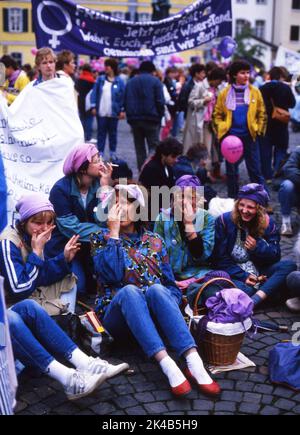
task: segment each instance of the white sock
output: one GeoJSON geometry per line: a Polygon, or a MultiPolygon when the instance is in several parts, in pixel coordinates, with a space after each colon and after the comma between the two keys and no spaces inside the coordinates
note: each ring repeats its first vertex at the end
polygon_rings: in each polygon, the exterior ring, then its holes
{"type": "Polygon", "coordinates": [[[291,216],[282,216],[282,224],[284,224],[288,226],[291,226],[291,216]]]}
{"type": "Polygon", "coordinates": [[[211,384],[213,381],[205,369],[202,360],[197,352],[193,352],[186,356],[186,358],[187,366],[193,376],[199,384],[211,384]]]}
{"type": "Polygon", "coordinates": [[[88,356],[78,348],[76,348],[71,355],[70,362],[72,364],[78,369],[82,370],[88,367],[89,362],[90,360],[88,356]]]}
{"type": "Polygon", "coordinates": [[[185,377],[175,362],[170,356],[166,356],[166,357],[162,359],[159,363],[163,372],[168,378],[171,387],[175,387],[178,386],[183,383],[186,379],[185,377]]]}
{"type": "Polygon", "coordinates": [[[66,385],[71,374],[71,372],[75,369],[71,369],[67,367],[55,360],[53,360],[49,365],[46,370],[46,374],[50,377],[56,380],[62,384],[62,385],[66,385]]]}

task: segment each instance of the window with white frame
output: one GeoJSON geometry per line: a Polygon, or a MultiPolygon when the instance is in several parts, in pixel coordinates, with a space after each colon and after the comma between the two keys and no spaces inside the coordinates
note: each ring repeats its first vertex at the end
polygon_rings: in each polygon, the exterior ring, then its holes
{"type": "Polygon", "coordinates": [[[256,20],[255,25],[255,35],[260,38],[264,39],[265,38],[265,34],[266,22],[263,20],[256,20]]]}
{"type": "Polygon", "coordinates": [[[116,19],[121,20],[125,20],[125,12],[117,11],[113,11],[115,12],[112,12],[111,16],[116,19]]]}
{"type": "Polygon", "coordinates": [[[9,8],[8,11],[8,28],[9,32],[14,33],[22,33],[23,31],[23,13],[22,9],[18,8],[9,8]]]}
{"type": "Polygon", "coordinates": [[[266,5],[267,4],[267,0],[256,0],[256,4],[261,5],[266,5]]]}
{"type": "Polygon", "coordinates": [[[250,24],[247,20],[241,19],[237,19],[236,22],[236,35],[240,35],[244,31],[248,29],[250,29],[251,25],[250,24]]]}
{"type": "Polygon", "coordinates": [[[149,13],[144,12],[142,13],[138,13],[138,21],[140,22],[144,22],[151,21],[151,14],[149,13]]]}

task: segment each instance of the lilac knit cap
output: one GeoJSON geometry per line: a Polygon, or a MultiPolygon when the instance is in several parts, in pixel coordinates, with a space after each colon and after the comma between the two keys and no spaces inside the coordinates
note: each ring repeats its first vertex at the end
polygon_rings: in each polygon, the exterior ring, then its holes
{"type": "Polygon", "coordinates": [[[25,195],[17,202],[16,206],[16,210],[20,215],[20,221],[24,221],[28,219],[38,213],[43,212],[50,211],[54,213],[54,208],[52,204],[48,199],[46,195],[38,193],[33,194],[25,195]]]}
{"type": "Polygon", "coordinates": [[[93,157],[98,154],[98,150],[95,145],[88,143],[84,143],[73,148],[67,156],[64,163],[63,169],[64,175],[70,175],[77,172],[83,163],[87,161],[91,162],[93,157]]]}

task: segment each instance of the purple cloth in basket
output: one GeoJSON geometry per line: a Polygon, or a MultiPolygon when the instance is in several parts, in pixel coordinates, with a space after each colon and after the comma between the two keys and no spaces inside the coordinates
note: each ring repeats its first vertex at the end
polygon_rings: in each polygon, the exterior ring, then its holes
{"type": "Polygon", "coordinates": [[[252,316],[254,304],[250,297],[245,293],[241,290],[232,288],[233,289],[225,289],[219,292],[214,296],[210,297],[205,304],[208,309],[208,315],[207,313],[208,320],[217,323],[222,323],[224,324],[229,323],[244,322],[248,318],[252,316]]]}

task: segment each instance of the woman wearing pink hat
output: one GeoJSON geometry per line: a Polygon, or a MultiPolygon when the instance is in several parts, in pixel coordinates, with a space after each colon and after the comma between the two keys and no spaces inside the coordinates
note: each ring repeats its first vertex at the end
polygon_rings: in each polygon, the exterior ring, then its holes
{"type": "Polygon", "coordinates": [[[45,258],[44,251],[46,243],[50,240],[52,232],[55,227],[54,223],[55,215],[53,206],[45,195],[34,193],[21,198],[17,204],[16,209],[19,213],[20,217],[15,227],[9,226],[0,234],[0,269],[5,279],[6,299],[9,306],[18,301],[31,297],[41,304],[51,316],[66,311],[74,312],[76,299],[76,280],[71,271],[70,264],[80,247],[77,236],[73,236],[65,245],[59,255],[54,258],[45,258]]]}
{"type": "Polygon", "coordinates": [[[96,284],[92,277],[93,273],[93,266],[90,257],[90,247],[89,243],[90,234],[100,229],[100,222],[98,222],[95,212],[99,202],[97,196],[97,192],[100,186],[108,185],[111,181],[112,166],[108,165],[106,167],[99,156],[98,150],[93,144],[85,143],[74,148],[67,156],[64,163],[63,169],[65,176],[61,179],[57,181],[51,189],[49,198],[53,205],[55,210],[57,227],[54,231],[51,240],[47,245],[46,253],[50,256],[54,256],[62,252],[63,247],[68,239],[77,234],[81,243],[81,249],[72,262],[72,270],[78,278],[77,286],[79,294],[88,291],[95,294],[96,284]]]}

